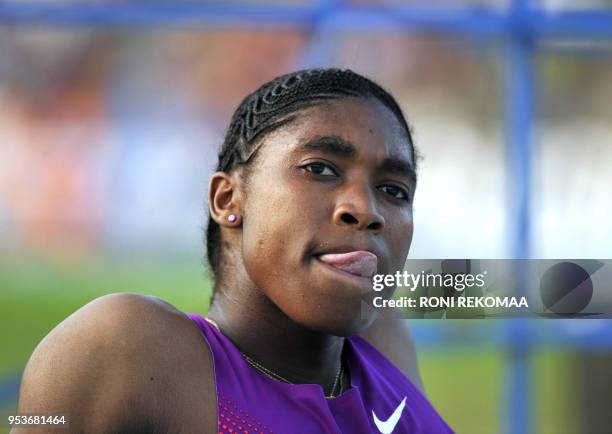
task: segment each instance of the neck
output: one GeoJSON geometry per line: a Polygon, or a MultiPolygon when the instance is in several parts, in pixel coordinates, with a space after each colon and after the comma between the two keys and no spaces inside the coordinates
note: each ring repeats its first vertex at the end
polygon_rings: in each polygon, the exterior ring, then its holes
{"type": "Polygon", "coordinates": [[[271,371],[293,383],[302,384],[321,384],[326,394],[330,392],[339,368],[344,341],[344,338],[314,331],[301,326],[289,318],[272,303],[259,289],[235,286],[231,288],[217,288],[214,302],[209,309],[208,316],[217,323],[221,331],[245,354],[271,371]]]}

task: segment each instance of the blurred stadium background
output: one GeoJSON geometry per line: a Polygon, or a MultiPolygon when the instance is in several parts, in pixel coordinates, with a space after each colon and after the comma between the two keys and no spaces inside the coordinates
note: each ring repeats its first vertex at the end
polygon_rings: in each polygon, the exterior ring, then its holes
{"type": "MultiPolygon", "coordinates": [[[[130,291],[160,296],[184,311],[206,312],[210,285],[203,263],[202,228],[206,217],[205,190],[228,119],[242,96],[273,76],[301,67],[327,65],[350,67],[377,80],[397,96],[415,130],[416,142],[423,156],[415,206],[415,236],[410,254],[412,258],[612,258],[612,2],[608,0],[544,0],[540,1],[444,0],[423,6],[416,2],[349,1],[191,2],[168,3],[154,2],[30,0],[0,3],[0,411],[2,432],[7,432],[6,416],[15,412],[20,373],[37,343],[60,321],[93,298],[109,292],[130,291]]],[[[612,433],[612,325],[604,321],[422,321],[413,321],[426,390],[434,404],[458,433],[612,433]]]]}

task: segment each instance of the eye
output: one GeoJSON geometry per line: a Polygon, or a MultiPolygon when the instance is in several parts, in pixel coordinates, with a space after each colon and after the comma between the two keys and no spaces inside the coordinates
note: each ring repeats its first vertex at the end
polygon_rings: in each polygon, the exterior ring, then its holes
{"type": "Polygon", "coordinates": [[[302,167],[307,171],[318,175],[325,176],[337,176],[336,171],[330,166],[326,164],[317,162],[318,163],[311,163],[302,167]]]}
{"type": "Polygon", "coordinates": [[[380,190],[392,196],[397,199],[408,201],[409,201],[409,196],[405,189],[402,188],[398,186],[392,185],[384,185],[378,188],[380,189],[380,190]]]}

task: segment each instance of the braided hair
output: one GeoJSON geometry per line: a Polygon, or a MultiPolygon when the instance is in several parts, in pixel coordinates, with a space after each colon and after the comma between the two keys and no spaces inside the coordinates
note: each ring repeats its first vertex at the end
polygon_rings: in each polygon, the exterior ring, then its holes
{"type": "MultiPolygon", "coordinates": [[[[261,137],[291,120],[289,116],[301,109],[311,106],[326,100],[350,97],[375,98],[390,109],[405,130],[410,143],[411,160],[416,162],[410,128],[398,104],[390,94],[376,83],[348,69],[327,68],[303,70],[280,76],[266,83],[243,99],[233,115],[218,156],[218,164],[216,170],[229,173],[239,165],[246,166],[251,162],[262,142],[261,137]]],[[[206,233],[207,259],[215,280],[221,278],[221,234],[219,225],[209,216],[206,233]]]]}

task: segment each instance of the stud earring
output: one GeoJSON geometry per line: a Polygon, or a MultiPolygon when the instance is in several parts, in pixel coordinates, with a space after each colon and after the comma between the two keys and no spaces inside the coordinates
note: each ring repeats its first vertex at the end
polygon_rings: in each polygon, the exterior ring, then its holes
{"type": "Polygon", "coordinates": [[[233,223],[234,222],[237,220],[237,216],[234,214],[230,214],[228,217],[228,221],[233,223]]]}

